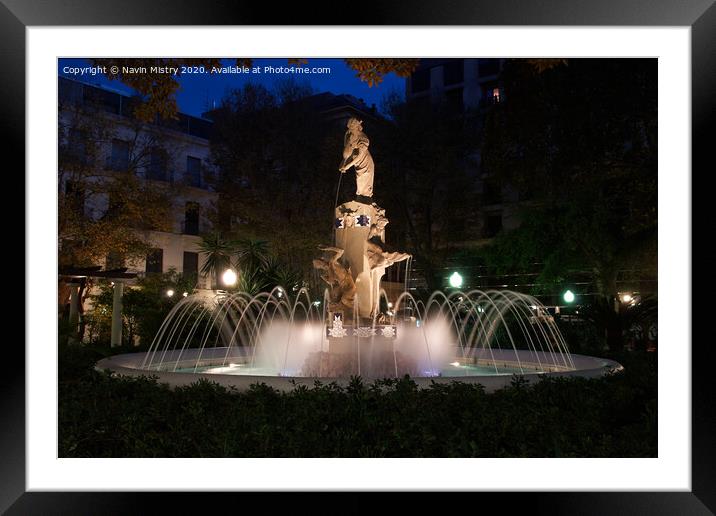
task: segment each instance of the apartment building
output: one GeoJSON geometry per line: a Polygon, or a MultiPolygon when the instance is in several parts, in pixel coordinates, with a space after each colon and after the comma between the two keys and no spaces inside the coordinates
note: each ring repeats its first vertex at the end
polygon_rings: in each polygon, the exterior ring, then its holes
{"type": "Polygon", "coordinates": [[[101,188],[93,189],[89,183],[96,181],[108,181],[119,171],[133,170],[140,179],[168,192],[171,217],[170,224],[161,231],[146,228],[138,229],[151,244],[152,250],[144,259],[128,261],[118,253],[108,255],[100,265],[108,269],[123,267],[138,275],[167,272],[171,267],[182,274],[195,276],[198,288],[209,288],[208,282],[199,275],[204,260],[197,248],[201,234],[212,229],[209,216],[218,195],[207,185],[206,177],[211,169],[209,140],[212,124],[210,120],[179,113],[176,120],[141,123],[132,115],[136,99],[105,87],[59,77],[59,137],[69,150],[85,162],[92,160],[91,167],[98,172],[83,180],[86,184],[76,184],[64,176],[60,168],[58,189],[60,195],[72,195],[81,199],[80,208],[85,216],[97,220],[113,208],[113,202],[106,193],[101,193],[101,188]],[[101,137],[95,143],[91,157],[86,151],[82,127],[88,124],[101,125],[101,137]]]}

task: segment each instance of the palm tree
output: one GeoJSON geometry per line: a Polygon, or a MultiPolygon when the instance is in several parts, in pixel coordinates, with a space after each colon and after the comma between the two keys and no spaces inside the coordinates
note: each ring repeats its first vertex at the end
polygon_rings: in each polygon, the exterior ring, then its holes
{"type": "Polygon", "coordinates": [[[202,237],[202,241],[198,245],[199,251],[206,256],[205,262],[200,271],[204,277],[212,275],[214,288],[218,288],[219,284],[219,276],[221,272],[231,265],[231,257],[234,250],[234,246],[230,241],[224,240],[218,232],[214,232],[202,237]]]}
{"type": "Polygon", "coordinates": [[[615,299],[599,296],[591,303],[580,309],[580,313],[584,319],[590,321],[598,328],[605,332],[607,339],[606,343],[611,351],[621,351],[624,346],[624,332],[630,329],[632,325],[645,326],[650,322],[657,320],[658,312],[658,300],[656,295],[646,296],[632,305],[626,305],[616,300],[619,309],[615,310],[615,299]]]}
{"type": "Polygon", "coordinates": [[[262,271],[267,265],[269,260],[268,243],[267,241],[246,238],[235,241],[234,247],[236,258],[236,266],[242,273],[249,272],[262,271]]]}
{"type": "Polygon", "coordinates": [[[241,291],[253,296],[261,292],[266,292],[270,286],[268,280],[263,271],[256,269],[244,269],[239,276],[237,285],[236,286],[237,290],[241,291]]]}
{"type": "Polygon", "coordinates": [[[279,286],[284,288],[290,294],[302,286],[302,275],[298,272],[274,256],[270,256],[265,267],[265,274],[269,283],[274,287],[279,286]]]}

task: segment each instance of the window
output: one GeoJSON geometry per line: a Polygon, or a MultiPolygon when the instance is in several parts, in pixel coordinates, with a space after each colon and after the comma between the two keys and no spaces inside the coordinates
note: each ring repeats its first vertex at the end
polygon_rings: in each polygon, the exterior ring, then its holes
{"type": "Polygon", "coordinates": [[[199,235],[199,220],[200,208],[198,203],[194,202],[186,202],[185,217],[184,234],[193,235],[199,235]]]}
{"type": "Polygon", "coordinates": [[[147,173],[147,178],[152,180],[167,181],[167,156],[165,150],[160,148],[156,148],[151,151],[150,157],[150,161],[147,173]]]}
{"type": "Polygon", "coordinates": [[[117,139],[113,139],[111,149],[111,157],[110,155],[109,169],[117,171],[127,171],[129,167],[129,143],[125,141],[117,139]]]}
{"type": "Polygon", "coordinates": [[[413,94],[426,91],[430,88],[430,69],[424,69],[414,72],[411,77],[411,90],[413,94]]]}
{"type": "Polygon", "coordinates": [[[81,164],[88,164],[89,162],[87,150],[88,136],[87,132],[84,130],[73,128],[69,132],[69,136],[67,148],[67,152],[68,156],[73,162],[81,164]]]}
{"type": "Polygon", "coordinates": [[[146,266],[145,270],[146,274],[161,274],[163,271],[163,249],[158,248],[153,250],[146,256],[146,266]]]}
{"type": "Polygon", "coordinates": [[[101,88],[85,85],[83,88],[83,102],[84,104],[110,113],[119,114],[121,110],[120,106],[121,100],[121,95],[113,92],[107,91],[101,88]]]}
{"type": "Polygon", "coordinates": [[[78,104],[82,102],[83,92],[83,84],[59,76],[58,87],[58,96],[60,103],[78,104]]]}
{"type": "Polygon", "coordinates": [[[417,110],[423,112],[430,110],[432,108],[431,99],[428,95],[424,95],[416,98],[409,99],[409,103],[417,110]]]}
{"type": "Polygon", "coordinates": [[[114,219],[120,216],[121,213],[124,206],[124,202],[118,193],[114,191],[110,191],[108,195],[107,210],[104,215],[104,219],[114,219]]]}
{"type": "Polygon", "coordinates": [[[499,87],[493,87],[495,88],[491,88],[488,92],[489,100],[492,104],[496,104],[501,102],[503,100],[501,90],[499,87]]]}
{"type": "Polygon", "coordinates": [[[456,59],[443,66],[443,81],[445,86],[457,84],[464,82],[464,59],[456,59]]]}
{"type": "Polygon", "coordinates": [[[199,188],[202,186],[201,169],[201,159],[191,156],[187,156],[187,163],[186,167],[187,173],[187,181],[189,185],[195,187],[199,188]]]}
{"type": "Polygon", "coordinates": [[[85,190],[81,183],[76,181],[68,180],[65,183],[65,199],[67,207],[70,210],[80,217],[84,216],[85,208],[85,190]]]}
{"type": "Polygon", "coordinates": [[[198,253],[194,252],[186,252],[186,250],[183,254],[183,276],[186,278],[198,278],[198,253]]]}

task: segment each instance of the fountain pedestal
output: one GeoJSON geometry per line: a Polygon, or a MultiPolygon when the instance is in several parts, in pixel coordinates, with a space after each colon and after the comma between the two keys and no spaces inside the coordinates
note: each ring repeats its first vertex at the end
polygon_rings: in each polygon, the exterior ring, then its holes
{"type": "Polygon", "coordinates": [[[328,350],[309,354],[302,371],[305,376],[328,377],[362,376],[369,377],[390,377],[407,374],[414,375],[418,372],[416,362],[395,351],[396,326],[390,324],[385,325],[355,326],[351,324],[343,325],[342,317],[336,316],[327,330],[328,350]]]}
{"type": "MultiPolygon", "coordinates": [[[[303,365],[302,374],[306,376],[319,377],[338,377],[361,376],[369,378],[383,378],[407,375],[415,376],[419,373],[417,364],[415,360],[395,350],[395,326],[387,325],[375,327],[358,327],[338,325],[339,335],[346,331],[344,336],[328,336],[328,351],[310,353],[303,365]]],[[[330,330],[336,330],[335,326],[330,330]]]]}
{"type": "Polygon", "coordinates": [[[377,267],[372,269],[369,260],[369,239],[376,236],[384,242],[384,228],[377,225],[379,220],[385,220],[384,211],[375,204],[368,204],[356,201],[350,201],[337,207],[335,213],[335,225],[336,246],[344,250],[343,258],[350,268],[356,289],[354,309],[358,311],[359,317],[369,318],[373,316],[378,307],[380,283],[385,271],[385,267],[377,267]]]}

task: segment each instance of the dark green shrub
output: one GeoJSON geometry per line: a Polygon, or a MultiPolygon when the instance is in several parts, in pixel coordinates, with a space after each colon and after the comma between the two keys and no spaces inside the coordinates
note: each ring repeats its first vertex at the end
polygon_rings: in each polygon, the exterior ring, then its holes
{"type": "Polygon", "coordinates": [[[422,390],[408,377],[366,383],[357,377],[346,387],[318,383],[312,388],[298,387],[285,394],[261,384],[242,393],[205,381],[172,390],[150,378],[117,378],[93,370],[93,364],[108,351],[83,347],[62,347],[60,355],[59,414],[59,455],[63,457],[547,457],[653,457],[657,456],[656,363],[654,353],[633,353],[615,357],[625,365],[625,372],[598,379],[565,378],[547,379],[531,387],[516,378],[510,387],[488,394],[481,385],[457,384],[435,384],[422,390]]]}

